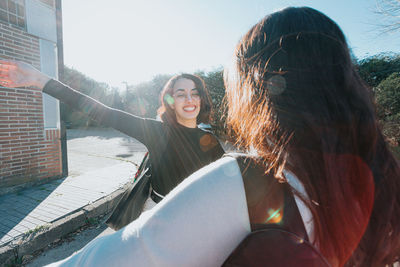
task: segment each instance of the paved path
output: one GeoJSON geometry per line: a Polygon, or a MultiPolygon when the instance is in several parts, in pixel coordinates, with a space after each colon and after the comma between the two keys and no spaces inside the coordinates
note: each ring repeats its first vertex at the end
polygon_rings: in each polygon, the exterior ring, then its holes
{"type": "MultiPolygon", "coordinates": [[[[66,217],[76,215],[79,210],[85,216],[96,208],[90,206],[94,203],[107,203],[101,201],[123,191],[123,187],[130,182],[146,150],[144,146],[134,139],[113,130],[103,129],[90,129],[88,130],[67,130],[68,139],[67,143],[68,151],[69,174],[67,178],[53,181],[49,183],[37,186],[15,193],[0,196],[0,266],[2,261],[1,255],[20,244],[23,239],[43,231],[62,221],[67,221],[66,217]]],[[[113,207],[105,207],[110,210],[113,207]]]]}
{"type": "MultiPolygon", "coordinates": [[[[75,230],[85,224],[87,220],[110,212],[132,178],[146,151],[145,147],[137,141],[117,131],[108,129],[89,129],[81,130],[67,130],[67,141],[69,173],[68,177],[37,186],[15,193],[5,195],[0,197],[0,264],[13,258],[15,254],[19,256],[28,255],[70,232],[75,230]]],[[[222,144],[226,150],[231,150],[230,144],[222,144]]]]}
{"type": "Polygon", "coordinates": [[[145,146],[134,139],[112,129],[69,129],[67,132],[67,140],[68,162],[69,176],[77,176],[88,171],[97,169],[98,168],[111,166],[126,161],[135,163],[140,162],[144,154],[147,150],[145,146]]]}
{"type": "Polygon", "coordinates": [[[135,166],[130,163],[120,163],[109,167],[87,172],[81,175],[51,182],[40,186],[22,191],[16,194],[11,194],[0,197],[0,246],[4,245],[23,234],[29,234],[47,227],[52,223],[69,215],[85,206],[109,195],[113,192],[123,187],[132,177],[135,171],[135,166]]]}

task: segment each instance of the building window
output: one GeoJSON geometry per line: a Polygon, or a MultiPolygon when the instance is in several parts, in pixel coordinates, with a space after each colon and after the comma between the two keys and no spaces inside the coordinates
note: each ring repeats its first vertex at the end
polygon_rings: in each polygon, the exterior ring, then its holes
{"type": "Polygon", "coordinates": [[[41,2],[49,6],[50,7],[55,8],[55,1],[53,0],[40,0],[41,2]]]}
{"type": "Polygon", "coordinates": [[[24,29],[26,28],[25,9],[25,4],[24,0],[0,0],[0,21],[1,21],[12,24],[16,26],[24,29]]]}

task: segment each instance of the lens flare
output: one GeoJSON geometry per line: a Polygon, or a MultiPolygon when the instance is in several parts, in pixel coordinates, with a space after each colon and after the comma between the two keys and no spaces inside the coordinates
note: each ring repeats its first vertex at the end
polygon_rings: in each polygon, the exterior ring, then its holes
{"type": "Polygon", "coordinates": [[[169,94],[165,94],[164,99],[169,105],[173,105],[174,103],[174,98],[169,94]]]}
{"type": "Polygon", "coordinates": [[[283,216],[282,215],[281,208],[277,209],[277,210],[270,208],[267,213],[268,213],[269,216],[265,222],[266,223],[280,223],[282,219],[283,216]]]}
{"type": "Polygon", "coordinates": [[[200,148],[205,152],[213,148],[218,144],[216,140],[210,134],[206,134],[201,137],[199,142],[200,144],[200,148]]]}

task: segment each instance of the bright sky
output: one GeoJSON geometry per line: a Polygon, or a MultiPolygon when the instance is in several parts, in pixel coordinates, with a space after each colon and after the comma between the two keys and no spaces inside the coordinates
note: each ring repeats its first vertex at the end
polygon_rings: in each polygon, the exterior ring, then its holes
{"type": "Polygon", "coordinates": [[[219,0],[215,1],[211,0],[63,0],[62,4],[63,12],[64,56],[65,64],[100,82],[105,82],[113,86],[124,88],[124,81],[131,85],[150,80],[157,74],[172,74],[182,72],[193,72],[199,70],[209,71],[228,62],[239,39],[253,25],[266,15],[287,6],[309,6],[321,11],[337,22],[344,32],[355,55],[360,59],[382,52],[400,52],[400,34],[382,34],[377,29],[382,17],[375,14],[376,0],[219,0]]]}

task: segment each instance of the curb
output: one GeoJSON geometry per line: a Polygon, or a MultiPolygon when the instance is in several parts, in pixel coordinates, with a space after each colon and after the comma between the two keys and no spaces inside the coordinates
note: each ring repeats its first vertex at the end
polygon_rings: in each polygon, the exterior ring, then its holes
{"type": "Polygon", "coordinates": [[[111,212],[122,196],[129,184],[129,183],[109,195],[102,198],[79,209],[74,212],[51,223],[51,225],[43,230],[30,236],[21,237],[2,247],[0,247],[0,262],[1,266],[5,266],[7,263],[11,263],[16,257],[20,257],[24,255],[28,255],[32,254],[36,251],[44,248],[51,243],[65,235],[78,229],[86,224],[88,219],[97,217],[111,212]]]}

